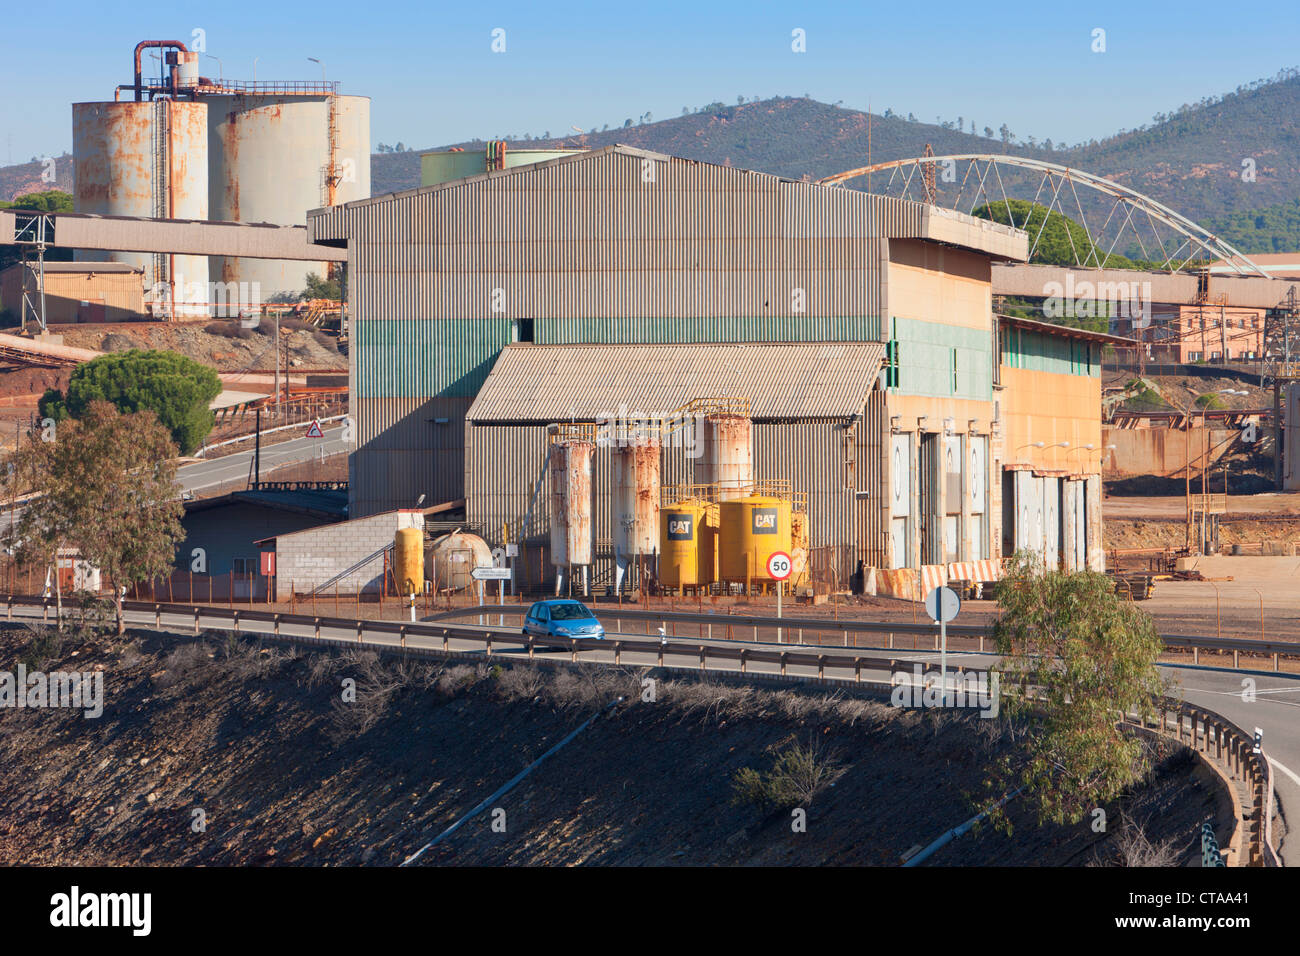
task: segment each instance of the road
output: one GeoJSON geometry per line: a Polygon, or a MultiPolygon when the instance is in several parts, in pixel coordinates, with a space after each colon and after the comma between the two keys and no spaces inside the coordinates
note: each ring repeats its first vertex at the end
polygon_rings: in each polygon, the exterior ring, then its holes
{"type": "MultiPolygon", "coordinates": [[[[247,481],[254,452],[251,447],[246,451],[237,452],[209,461],[195,461],[179,466],[177,470],[177,488],[183,493],[191,494],[233,482],[247,481]]],[[[342,440],[343,425],[323,429],[323,439],[299,438],[263,446],[261,467],[263,476],[273,468],[310,460],[322,454],[328,456],[350,451],[350,445],[342,440]]],[[[23,507],[0,510],[0,535],[23,513],[23,507]]]]}
{"type": "MultiPolygon", "coordinates": [[[[1274,769],[1276,800],[1282,809],[1300,807],[1300,677],[1194,667],[1161,665],[1175,685],[1170,694],[1223,715],[1247,732],[1257,727],[1263,730],[1264,748],[1274,769]],[[1247,700],[1242,693],[1247,681],[1253,682],[1253,699],[1247,700]]],[[[994,654],[974,652],[949,652],[948,667],[986,668],[998,659],[994,654]]],[[[516,640],[511,627],[492,648],[491,655],[527,661],[527,648],[516,640]]],[[[195,624],[192,613],[162,613],[157,627],[178,634],[193,635],[195,624]]],[[[882,655],[896,658],[905,667],[915,662],[934,667],[940,658],[936,651],[882,650],[882,655]]],[[[321,625],[320,638],[358,645],[357,627],[350,622],[340,625],[321,625]]],[[[396,633],[373,630],[363,623],[361,646],[400,647],[402,638],[396,633]]],[[[777,644],[690,638],[690,646],[775,650],[777,644]]],[[[685,650],[664,653],[664,666],[700,671],[699,653],[685,650]]],[[[464,627],[467,637],[450,636],[446,646],[453,653],[483,653],[484,641],[468,635],[472,628],[464,627]]],[[[622,650],[622,666],[658,666],[658,652],[648,650],[622,650]]],[[[578,661],[614,665],[614,648],[605,646],[578,652],[578,661]]],[[[1300,860],[1300,828],[1288,839],[1280,835],[1278,853],[1285,864],[1289,854],[1300,860]]],[[[280,627],[281,636],[312,638],[315,630],[311,624],[285,622],[280,627]]],[[[408,635],[405,645],[441,651],[444,643],[441,637],[408,635]]],[[[150,611],[127,611],[129,624],[155,629],[155,616],[150,611]]],[[[775,662],[751,661],[747,671],[757,675],[780,675],[780,666],[775,662]]],[[[239,626],[244,633],[274,634],[273,623],[245,620],[239,626]]],[[[816,665],[790,664],[786,676],[817,678],[816,665]]],[[[862,680],[888,682],[892,676],[887,670],[863,667],[862,680]]],[[[825,646],[815,649],[829,657],[854,655],[855,650],[825,646]]],[[[215,617],[201,621],[201,627],[230,627],[230,621],[215,617]]],[[[706,669],[717,672],[734,671],[736,663],[723,660],[706,669]]],[[[15,607],[16,616],[41,616],[38,608],[15,607]]],[[[538,655],[543,659],[568,660],[569,651],[538,655]]],[[[659,635],[623,633],[620,638],[654,638],[659,635]]],[[[788,644],[790,650],[811,650],[788,644]]]]}
{"type": "MultiPolygon", "coordinates": [[[[253,452],[251,438],[247,443],[248,449],[208,461],[199,461],[179,466],[177,474],[177,484],[183,491],[196,492],[233,482],[246,480],[249,476],[253,452]]],[[[261,470],[264,477],[273,468],[310,460],[322,454],[326,457],[350,451],[350,446],[342,440],[343,425],[323,429],[324,439],[297,438],[268,445],[264,444],[261,453],[261,470]]]]}

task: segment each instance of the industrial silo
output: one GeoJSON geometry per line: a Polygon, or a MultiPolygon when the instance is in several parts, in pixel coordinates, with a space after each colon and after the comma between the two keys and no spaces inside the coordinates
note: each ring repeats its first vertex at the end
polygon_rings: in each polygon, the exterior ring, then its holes
{"type": "Polygon", "coordinates": [[[492,142],[483,150],[468,150],[458,149],[426,152],[421,154],[421,186],[429,186],[482,174],[492,169],[510,169],[571,155],[583,151],[568,149],[507,149],[505,142],[492,142]]]}
{"type": "Polygon", "coordinates": [[[792,548],[791,501],[787,498],[758,494],[752,494],[719,502],[719,577],[724,581],[749,585],[755,582],[764,583],[772,581],[767,569],[768,559],[776,552],[789,554],[792,548]]]}
{"type": "Polygon", "coordinates": [[[615,592],[620,592],[629,566],[638,563],[638,559],[656,554],[659,544],[660,479],[660,440],[656,438],[639,438],[619,445],[613,449],[613,494],[611,520],[616,567],[615,592]]]}
{"type": "MultiPolygon", "coordinates": [[[[210,147],[209,204],[212,219],[284,225],[303,225],[308,210],[370,197],[369,97],[330,94],[323,84],[314,96],[311,84],[304,84],[304,92],[251,92],[209,94],[203,97],[208,107],[208,139],[210,147]]],[[[250,283],[263,303],[283,293],[301,293],[309,273],[327,276],[330,263],[256,259],[235,257],[212,257],[213,280],[225,283],[250,283]]]]}
{"type": "Polygon", "coordinates": [[[592,481],[595,442],[582,439],[565,439],[555,441],[550,454],[551,497],[552,502],[550,535],[551,561],[557,571],[557,595],[563,589],[566,570],[576,565],[583,568],[585,594],[588,587],[587,569],[593,562],[592,481]]]}
{"type": "Polygon", "coordinates": [[[746,415],[727,412],[705,413],[701,462],[701,484],[717,484],[717,500],[722,501],[743,496],[753,491],[752,420],[746,415]]]}
{"type": "MultiPolygon", "coordinates": [[[[185,219],[209,219],[208,142],[208,107],[202,102],[164,98],[138,102],[97,102],[73,104],[73,143],[75,170],[74,211],[96,215],[185,219]]],[[[76,253],[80,261],[120,261],[144,270],[146,292],[156,288],[160,294],[152,303],[154,308],[181,318],[207,316],[209,261],[203,256],[86,250],[76,253]]]]}

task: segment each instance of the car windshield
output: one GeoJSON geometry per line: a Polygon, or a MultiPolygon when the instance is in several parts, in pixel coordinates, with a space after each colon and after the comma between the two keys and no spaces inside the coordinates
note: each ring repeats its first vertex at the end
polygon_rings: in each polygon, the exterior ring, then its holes
{"type": "Polygon", "coordinates": [[[551,619],[558,620],[589,619],[594,616],[584,605],[576,603],[569,604],[559,604],[551,606],[551,619]]]}

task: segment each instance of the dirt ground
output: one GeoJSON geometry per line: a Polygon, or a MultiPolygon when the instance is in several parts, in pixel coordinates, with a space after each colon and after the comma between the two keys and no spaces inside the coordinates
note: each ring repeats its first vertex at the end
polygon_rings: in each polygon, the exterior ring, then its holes
{"type": "MultiPolygon", "coordinates": [[[[158,349],[175,351],[222,371],[273,370],[275,366],[274,346],[274,324],[268,323],[247,332],[247,338],[234,338],[205,331],[209,326],[236,330],[237,322],[202,322],[193,323],[165,323],[153,322],[86,324],[51,326],[51,331],[63,336],[65,345],[102,351],[116,351],[129,348],[158,349]]],[[[310,331],[281,329],[281,348],[288,347],[290,367],[346,370],[347,358],[339,353],[333,337],[310,331]]]]}
{"type": "MultiPolygon", "coordinates": [[[[104,711],[96,720],[67,709],[0,710],[0,779],[7,810],[0,818],[0,865],[393,865],[411,854],[609,702],[625,698],[515,789],[420,860],[428,865],[898,865],[903,854],[966,819],[982,803],[988,764],[1013,744],[1005,722],[968,713],[903,710],[858,697],[680,679],[654,672],[655,700],[642,700],[642,673],[628,670],[381,661],[370,653],[333,656],[234,640],[225,634],[194,640],[145,633],[42,648],[30,628],[0,630],[0,666],[13,669],[20,656],[49,670],[104,670],[104,711]],[[764,771],[793,746],[812,748],[829,783],[805,801],[807,832],[793,832],[788,809],[769,812],[733,802],[735,775],[744,768],[764,771]],[[355,700],[342,700],[349,681],[355,681],[355,700]]],[[[1120,825],[1094,834],[1087,819],[1075,826],[1038,826],[1022,800],[1009,805],[1012,836],[987,827],[939,852],[928,865],[1083,865],[1115,862],[1122,841],[1120,825]]],[[[1151,754],[1155,772],[1106,812],[1112,821],[1131,818],[1181,866],[1199,857],[1196,827],[1215,812],[1214,795],[1194,773],[1186,750],[1167,743],[1151,754]]]]}
{"type": "MultiPolygon", "coordinates": [[[[1266,389],[1228,374],[1209,377],[1181,376],[1145,376],[1147,380],[1156,384],[1172,410],[1178,407],[1186,408],[1193,405],[1199,396],[1212,392],[1223,409],[1272,408],[1273,399],[1271,389],[1266,389]],[[1246,396],[1223,394],[1224,389],[1248,392],[1246,396]]],[[[1107,371],[1103,379],[1103,387],[1120,387],[1138,376],[1133,371],[1107,371]]]]}

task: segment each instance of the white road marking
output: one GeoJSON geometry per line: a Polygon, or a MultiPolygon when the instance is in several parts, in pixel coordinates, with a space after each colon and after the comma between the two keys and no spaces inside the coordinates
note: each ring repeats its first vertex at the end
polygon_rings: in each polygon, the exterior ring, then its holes
{"type": "MultiPolygon", "coordinates": [[[[1242,692],[1238,690],[1236,691],[1226,691],[1189,687],[1184,686],[1179,688],[1185,692],[1191,692],[1242,699],[1242,692]]],[[[1300,701],[1283,700],[1272,698],[1266,702],[1284,706],[1300,707],[1300,701]]],[[[1256,691],[1257,696],[1263,693],[1263,691],[1256,691]]],[[[1243,699],[1243,703],[1248,702],[1243,699]]]]}
{"type": "Polygon", "coordinates": [[[1281,772],[1292,780],[1298,786],[1300,786],[1300,776],[1273,758],[1268,756],[1269,764],[1275,769],[1281,772]]]}

